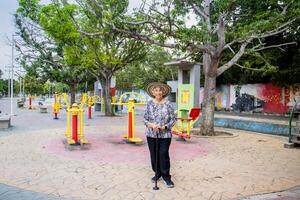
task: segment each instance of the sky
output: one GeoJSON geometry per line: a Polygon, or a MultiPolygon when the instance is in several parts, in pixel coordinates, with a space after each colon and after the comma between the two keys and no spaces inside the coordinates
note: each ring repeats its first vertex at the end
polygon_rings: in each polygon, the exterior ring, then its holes
{"type": "MultiPolygon", "coordinates": [[[[4,73],[3,78],[5,79],[9,77],[8,74],[8,69],[11,65],[12,61],[12,56],[11,38],[15,31],[13,16],[18,6],[18,0],[0,0],[0,68],[4,73]]],[[[134,7],[138,7],[140,3],[140,0],[130,0],[129,9],[131,11],[134,7]]],[[[43,0],[40,2],[45,3],[49,2],[52,0],[43,0]]],[[[22,71],[23,70],[17,67],[19,66],[15,66],[17,71],[18,70],[22,71]]],[[[188,20],[192,25],[193,23],[193,18],[192,16],[192,20],[188,20]]]]}
{"type": "Polygon", "coordinates": [[[4,74],[3,78],[7,78],[7,75],[8,71],[5,71],[5,66],[11,66],[11,53],[12,49],[8,41],[12,39],[11,38],[14,31],[13,13],[14,13],[18,5],[18,4],[17,0],[0,0],[0,68],[4,73],[4,74]],[[9,40],[6,38],[9,37],[9,40]]]}

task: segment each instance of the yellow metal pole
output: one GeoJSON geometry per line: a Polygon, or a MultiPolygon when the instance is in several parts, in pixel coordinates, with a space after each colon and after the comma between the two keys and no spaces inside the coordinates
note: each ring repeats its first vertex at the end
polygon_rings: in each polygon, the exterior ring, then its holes
{"type": "Polygon", "coordinates": [[[183,132],[184,131],[184,127],[183,120],[180,120],[181,124],[181,127],[180,132],[183,132]]]}
{"type": "Polygon", "coordinates": [[[134,106],[134,101],[132,101],[132,137],[134,140],[135,136],[135,119],[134,121],[135,117],[134,106]]]}
{"type": "Polygon", "coordinates": [[[70,108],[67,97],[67,94],[65,93],[63,93],[63,97],[66,104],[67,108],[70,108]]]}
{"type": "Polygon", "coordinates": [[[65,134],[67,138],[67,143],[69,144],[73,144],[75,143],[73,139],[71,137],[71,122],[70,117],[72,109],[70,107],[68,102],[67,95],[66,93],[63,93],[63,98],[66,104],[67,108],[67,130],[65,134]]]}
{"type": "Polygon", "coordinates": [[[187,126],[187,135],[189,138],[190,134],[190,121],[188,121],[187,126]]]}
{"type": "Polygon", "coordinates": [[[79,109],[79,119],[80,117],[79,122],[80,120],[79,127],[79,138],[82,139],[83,137],[83,109],[79,109]]]}
{"type": "Polygon", "coordinates": [[[67,108],[67,126],[66,137],[69,139],[71,139],[70,122],[70,108],[67,108]]]}
{"type": "Polygon", "coordinates": [[[83,108],[84,104],[88,103],[87,93],[84,93],[82,97],[82,103],[80,104],[79,115],[79,139],[81,144],[87,144],[88,142],[85,137],[84,134],[83,128],[84,124],[84,121],[83,116],[84,110],[83,108]]]}

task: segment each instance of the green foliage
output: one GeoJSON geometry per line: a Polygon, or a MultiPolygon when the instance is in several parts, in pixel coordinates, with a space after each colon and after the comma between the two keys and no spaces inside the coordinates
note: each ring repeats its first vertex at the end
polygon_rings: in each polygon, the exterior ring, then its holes
{"type": "Polygon", "coordinates": [[[52,86],[50,81],[48,79],[43,85],[43,93],[46,94],[51,92],[51,88],[52,86]]]}
{"type": "Polygon", "coordinates": [[[24,55],[20,60],[25,69],[30,70],[36,70],[39,78],[45,81],[48,80],[52,82],[63,82],[69,85],[74,85],[86,78],[86,69],[83,63],[82,59],[84,51],[82,49],[84,45],[81,38],[69,16],[77,12],[79,6],[69,5],[64,6],[56,1],[46,5],[39,5],[37,0],[30,3],[22,1],[18,10],[15,16],[16,20],[16,25],[19,31],[21,37],[25,43],[24,46],[38,53],[38,55],[24,55]],[[35,29],[29,29],[27,23],[34,24],[35,29]]]}
{"type": "Polygon", "coordinates": [[[82,13],[81,18],[84,23],[80,23],[80,21],[77,17],[78,24],[80,25],[80,29],[86,32],[94,32],[98,33],[94,36],[83,37],[84,42],[86,46],[85,51],[84,62],[92,73],[100,79],[105,79],[112,76],[117,71],[129,64],[142,59],[146,53],[146,48],[142,42],[124,38],[120,33],[113,31],[110,22],[121,23],[117,20],[123,17],[126,11],[128,5],[128,1],[114,0],[115,1],[105,0],[103,1],[97,1],[97,3],[93,1],[78,1],[80,6],[82,9],[82,13]]]}
{"type": "Polygon", "coordinates": [[[77,6],[73,5],[68,5],[64,6],[60,5],[57,3],[52,3],[42,7],[40,12],[39,15],[39,23],[43,28],[49,35],[49,36],[59,44],[61,43],[71,45],[75,43],[76,41],[80,39],[80,35],[77,31],[69,16],[75,13],[77,9],[77,6]]]}
{"type": "Polygon", "coordinates": [[[44,94],[43,81],[44,80],[39,79],[38,75],[36,73],[32,72],[28,73],[27,73],[24,78],[25,82],[25,93],[30,94],[35,94],[37,95],[44,94]]]}
{"type": "Polygon", "coordinates": [[[165,82],[171,80],[177,80],[177,69],[173,67],[164,66],[164,63],[171,60],[171,55],[167,52],[161,48],[155,47],[149,50],[145,59],[141,61],[134,64],[128,66],[119,71],[116,75],[117,79],[117,88],[123,89],[130,88],[143,89],[148,83],[153,82],[165,82]]]}
{"type": "Polygon", "coordinates": [[[5,81],[2,79],[0,79],[0,96],[6,94],[7,94],[7,86],[5,86],[5,81]]]}
{"type": "Polygon", "coordinates": [[[57,83],[55,83],[55,92],[60,93],[61,93],[65,92],[69,90],[69,86],[63,83],[59,82],[57,83]]]}

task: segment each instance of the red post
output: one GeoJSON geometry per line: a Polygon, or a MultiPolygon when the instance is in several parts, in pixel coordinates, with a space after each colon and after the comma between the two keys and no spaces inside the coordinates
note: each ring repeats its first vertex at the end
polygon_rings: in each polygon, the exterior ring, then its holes
{"type": "Polygon", "coordinates": [[[132,112],[128,112],[128,139],[131,138],[132,138],[132,133],[133,130],[132,127],[133,129],[132,125],[133,127],[132,121],[133,123],[132,118],[132,112]]]}
{"type": "Polygon", "coordinates": [[[91,106],[89,106],[88,109],[88,119],[91,119],[92,118],[91,114],[92,110],[91,112],[91,106]]]}
{"type": "Polygon", "coordinates": [[[29,98],[29,109],[32,109],[32,99],[30,95],[29,98]]]}
{"type": "Polygon", "coordinates": [[[77,113],[72,113],[72,138],[75,142],[76,144],[78,141],[78,117],[77,113]]]}

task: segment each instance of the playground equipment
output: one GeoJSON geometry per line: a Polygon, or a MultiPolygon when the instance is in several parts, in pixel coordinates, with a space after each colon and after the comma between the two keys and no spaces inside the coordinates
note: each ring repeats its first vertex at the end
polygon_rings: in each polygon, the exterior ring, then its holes
{"type": "Polygon", "coordinates": [[[28,109],[33,109],[32,105],[32,101],[33,97],[34,96],[30,95],[29,95],[28,99],[29,97],[29,102],[28,109]]]}
{"type": "Polygon", "coordinates": [[[92,106],[96,103],[94,102],[99,101],[100,97],[96,95],[92,95],[94,96],[89,96],[87,99],[88,113],[88,119],[91,119],[92,117],[92,106]]]}
{"type": "Polygon", "coordinates": [[[189,112],[189,116],[186,118],[176,118],[177,122],[173,128],[172,129],[172,134],[177,135],[182,139],[183,139],[185,138],[190,139],[190,130],[193,125],[198,119],[200,115],[201,109],[199,108],[192,108],[189,112]],[[178,126],[178,122],[180,123],[178,126]]]}
{"type": "Polygon", "coordinates": [[[296,127],[294,127],[294,131],[292,133],[292,123],[293,117],[297,108],[298,104],[299,102],[300,104],[300,99],[296,100],[295,98],[294,101],[295,103],[290,113],[289,120],[289,135],[288,143],[284,144],[284,147],[287,148],[292,148],[298,145],[299,147],[300,141],[300,114],[297,122],[296,120],[296,127]]]}
{"type": "MultiPolygon", "coordinates": [[[[33,99],[37,97],[38,96],[29,95],[28,98],[28,109],[31,110],[37,109],[37,107],[34,107],[33,104],[33,99]]],[[[26,107],[27,109],[27,106],[23,106],[26,107]]]]}
{"type": "Polygon", "coordinates": [[[54,98],[53,109],[54,119],[58,119],[58,115],[61,108],[61,95],[56,93],[54,94],[54,98]]]}
{"type": "Polygon", "coordinates": [[[199,108],[199,101],[200,79],[200,65],[184,61],[175,61],[171,62],[165,63],[165,65],[172,66],[178,66],[178,82],[177,105],[177,118],[180,120],[177,120],[176,127],[182,127],[177,129],[174,133],[181,133],[181,137],[185,136],[186,138],[191,137],[187,133],[193,126],[197,121],[200,111],[191,108],[199,108]],[[198,115],[196,115],[197,113],[198,111],[198,115]]]}
{"type": "Polygon", "coordinates": [[[83,130],[83,111],[84,113],[83,107],[86,101],[87,95],[83,94],[82,100],[79,107],[77,103],[73,103],[71,109],[68,101],[66,92],[62,95],[67,106],[67,129],[65,133],[65,137],[67,138],[67,144],[72,145],[84,145],[88,144],[88,142],[84,135],[83,130]],[[71,115],[72,117],[72,136],[71,133],[71,115]],[[79,128],[78,125],[78,115],[79,117],[79,128]]]}
{"type": "Polygon", "coordinates": [[[92,117],[92,110],[91,112],[92,108],[91,110],[92,105],[96,102],[95,101],[93,97],[88,97],[88,104],[87,102],[88,108],[88,119],[91,119],[92,117]]]}
{"type": "Polygon", "coordinates": [[[136,92],[126,92],[120,96],[119,101],[116,103],[112,103],[112,105],[127,105],[128,107],[128,130],[127,134],[123,134],[122,137],[123,138],[127,139],[129,142],[136,143],[140,143],[143,141],[142,139],[135,136],[134,117],[134,109],[135,105],[146,105],[146,102],[142,102],[142,95],[136,92]],[[127,103],[126,102],[122,102],[123,97],[127,95],[135,95],[138,97],[139,97],[140,102],[139,103],[135,103],[135,99],[130,97],[127,103]]]}
{"type": "MultiPolygon", "coordinates": [[[[105,113],[105,108],[104,97],[102,97],[101,104],[102,105],[101,108],[101,112],[104,113],[105,113]]],[[[112,102],[113,104],[111,105],[116,106],[119,104],[115,104],[117,101],[117,97],[115,96],[110,97],[112,98],[112,102]]],[[[117,107],[113,107],[113,111],[115,114],[116,110],[117,107]]],[[[100,96],[99,99],[100,101],[100,96]]]]}

